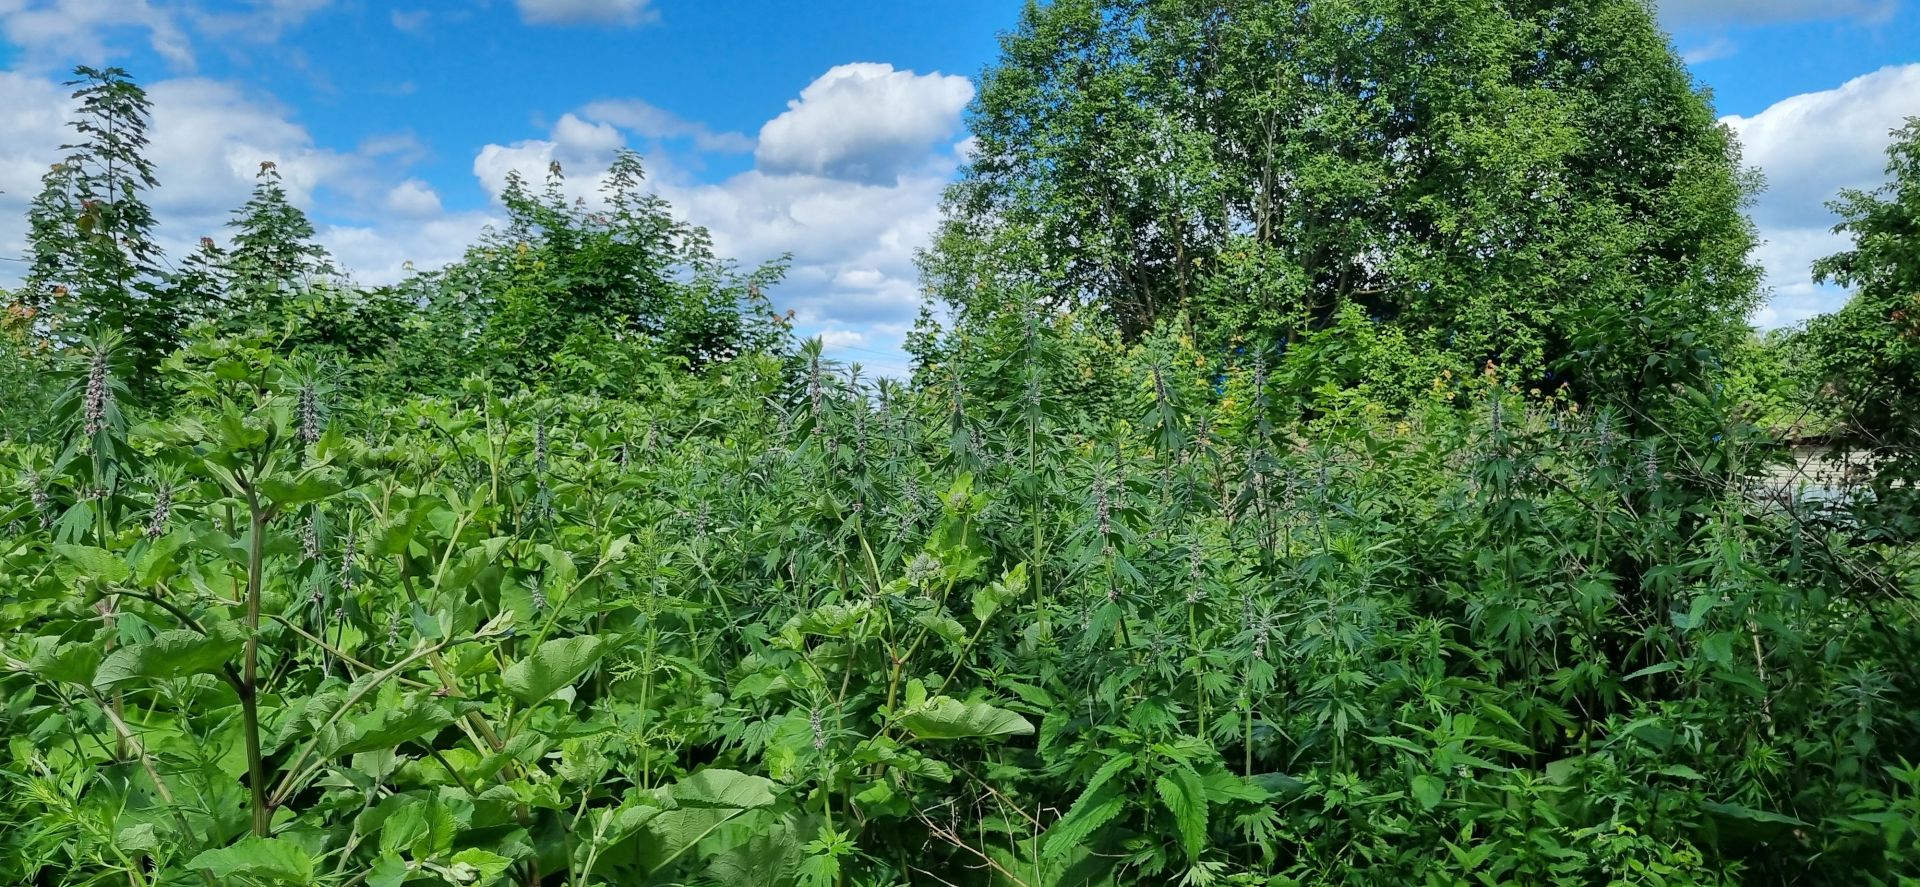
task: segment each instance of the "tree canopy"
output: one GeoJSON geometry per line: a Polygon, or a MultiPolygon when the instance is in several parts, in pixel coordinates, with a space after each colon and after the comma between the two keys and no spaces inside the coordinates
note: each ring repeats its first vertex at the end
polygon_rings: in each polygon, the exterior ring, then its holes
{"type": "Polygon", "coordinates": [[[1754,183],[1741,172],[1736,147],[1640,0],[1331,0],[1301,4],[1186,0],[1063,0],[1028,5],[970,111],[977,147],[962,181],[951,190],[944,230],[925,262],[933,287],[965,317],[998,309],[1016,282],[1035,283],[1050,303],[1097,306],[1131,339],[1181,315],[1212,354],[1278,348],[1336,323],[1345,310],[1404,334],[1413,351],[1472,368],[1489,361],[1533,377],[1558,369],[1598,392],[1624,396],[1676,378],[1694,378],[1745,335],[1744,318],[1757,299],[1752,230],[1739,211],[1754,183]]]}

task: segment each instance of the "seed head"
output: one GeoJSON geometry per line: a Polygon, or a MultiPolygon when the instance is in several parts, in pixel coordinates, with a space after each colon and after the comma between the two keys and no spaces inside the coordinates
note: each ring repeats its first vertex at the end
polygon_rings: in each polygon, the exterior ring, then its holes
{"type": "Polygon", "coordinates": [[[84,410],[85,433],[90,437],[104,429],[106,413],[113,395],[107,383],[108,356],[106,350],[97,350],[93,356],[89,368],[88,380],[84,396],[84,410]]]}
{"type": "Polygon", "coordinates": [[[158,539],[166,533],[172,502],[172,492],[170,483],[162,482],[156,493],[154,505],[146,532],[147,539],[158,539]]]}
{"type": "Polygon", "coordinates": [[[319,397],[316,387],[311,381],[302,386],[299,396],[299,421],[298,438],[302,444],[311,445],[317,442],[321,435],[321,427],[319,397]]]}
{"type": "Polygon", "coordinates": [[[304,556],[310,561],[319,559],[321,554],[320,545],[320,537],[317,519],[317,513],[309,512],[304,522],[302,535],[304,556]]]}
{"type": "Polygon", "coordinates": [[[39,516],[40,526],[42,530],[50,529],[54,523],[50,499],[37,473],[27,474],[30,498],[36,512],[39,516]]]}
{"type": "Polygon", "coordinates": [[[1108,494],[1108,481],[1102,477],[1096,479],[1094,484],[1095,516],[1099,533],[1104,536],[1112,533],[1110,505],[1108,494]]]}
{"type": "Polygon", "coordinates": [[[339,575],[339,585],[343,592],[351,592],[355,585],[355,571],[357,556],[357,539],[350,531],[346,537],[344,550],[342,556],[339,575]]]}

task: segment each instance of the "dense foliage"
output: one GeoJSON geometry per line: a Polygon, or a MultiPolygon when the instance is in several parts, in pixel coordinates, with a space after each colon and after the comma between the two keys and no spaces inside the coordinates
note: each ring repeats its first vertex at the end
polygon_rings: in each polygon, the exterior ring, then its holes
{"type": "Polygon", "coordinates": [[[950,201],[949,223],[927,262],[931,282],[967,316],[997,312],[1015,283],[1031,283],[1049,304],[1094,305],[1131,339],[1181,315],[1210,356],[1276,346],[1353,317],[1405,340],[1398,370],[1430,377],[1434,364],[1460,372],[1493,361],[1533,380],[1555,372],[1581,386],[1582,395],[1627,399],[1676,379],[1695,382],[1739,341],[1756,294],[1752,231],[1739,212],[1750,184],[1738,168],[1737,149],[1655,25],[1645,0],[1247,3],[1212,0],[1062,0],[1028,6],[1018,30],[1004,38],[1002,62],[987,72],[970,121],[979,144],[950,201]]]}
{"type": "Polygon", "coordinates": [[[1856,247],[1815,264],[1817,276],[1855,288],[1857,295],[1838,312],[1814,319],[1792,344],[1818,394],[1831,404],[1837,432],[1849,452],[1864,452],[1873,471],[1874,495],[1884,506],[1873,513],[1888,524],[1885,529],[1904,538],[1920,538],[1914,487],[1920,480],[1920,118],[1912,118],[1889,149],[1888,184],[1878,193],[1848,192],[1833,207],[1846,219],[1837,230],[1852,237],[1856,247]]]}
{"type": "MultiPolygon", "coordinates": [[[[1706,166],[1702,241],[1599,245],[1585,280],[1644,300],[1571,293],[1634,320],[1580,332],[1547,323],[1530,356],[1437,346],[1441,292],[1387,274],[1362,285],[1405,303],[1383,320],[1357,297],[1293,328],[1282,312],[1233,319],[1191,301],[1146,324],[1069,289],[1042,253],[1000,252],[1032,273],[974,278],[950,328],[923,316],[912,380],[870,380],[790,338],[764,297],[783,265],[740,271],[643,188],[638,157],[620,156],[598,201],[568,201],[557,167],[539,192],[517,179],[503,192],[510,221],[450,267],[370,290],[341,276],[268,165],[226,248],[211,240],[164,273],[86,233],[131,207],[58,210],[57,196],[97,186],[63,163],[35,210],[37,274],[0,316],[0,738],[0,882],[51,885],[1098,884],[1912,884],[1920,875],[1919,553],[1901,533],[1903,475],[1816,502],[1779,477],[1793,467],[1776,421],[1818,397],[1824,418],[1883,440],[1912,431],[1876,398],[1908,395],[1913,255],[1912,131],[1895,151],[1895,187],[1847,199],[1856,249],[1821,266],[1861,292],[1846,313],[1766,342],[1728,338],[1727,315],[1751,285],[1724,135],[1692,124],[1698,97],[1663,67],[1648,75],[1675,104],[1638,108],[1690,135],[1661,149],[1706,166]],[[1648,373],[1607,389],[1545,380],[1561,356],[1630,353],[1648,373]],[[1865,342],[1886,360],[1808,362],[1865,342]]],[[[1590,29],[1665,51],[1638,4],[1597,2],[1517,32],[1457,5],[1325,3],[1303,21],[1357,63],[1444,20],[1503,46],[1590,29]],[[1356,33],[1346,17],[1371,10],[1381,33],[1356,33]]],[[[1298,232],[1262,246],[1276,265],[1193,281],[1219,293],[1298,277],[1298,232]]],[[[1105,5],[1089,40],[1182,23],[1180,4],[1105,5]]],[[[1065,0],[1033,10],[1008,52],[1021,54],[1096,5],[1065,0]]],[[[115,100],[121,133],[144,127],[144,97],[119,73],[83,76],[115,100]]],[[[1628,113],[1605,94],[1537,88],[1550,113],[1628,113]]],[[[1274,134],[1337,157],[1348,136],[1283,119],[1274,134]]],[[[1200,34],[1254,43],[1247,21],[1186,11],[1200,34]]],[[[120,159],[122,202],[158,184],[120,159]]],[[[1510,243],[1573,244],[1574,233],[1516,231],[1510,243]]],[[[83,128],[78,158],[121,144],[83,128]]],[[[1612,218],[1603,185],[1568,192],[1612,218]]]]}

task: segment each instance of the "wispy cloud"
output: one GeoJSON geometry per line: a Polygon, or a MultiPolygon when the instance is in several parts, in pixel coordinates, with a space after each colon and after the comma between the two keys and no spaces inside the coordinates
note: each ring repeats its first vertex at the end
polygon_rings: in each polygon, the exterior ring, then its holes
{"type": "Polygon", "coordinates": [[[580,110],[582,117],[608,123],[646,138],[661,140],[690,139],[699,150],[727,153],[741,153],[753,150],[754,140],[738,132],[716,132],[704,123],[686,120],[670,112],[639,99],[618,99],[593,102],[580,110]]]}
{"type": "Polygon", "coordinates": [[[658,20],[658,12],[652,8],[651,0],[515,0],[524,21],[530,24],[567,26],[586,25],[615,26],[633,26],[658,20]]]}

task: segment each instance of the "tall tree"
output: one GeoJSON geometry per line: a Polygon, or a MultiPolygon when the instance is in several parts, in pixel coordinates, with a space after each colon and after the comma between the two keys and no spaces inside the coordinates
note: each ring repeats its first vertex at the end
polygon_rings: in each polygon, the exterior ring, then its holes
{"type": "Polygon", "coordinates": [[[1841,434],[1851,449],[1875,458],[1877,500],[1892,507],[1880,510],[1909,535],[1920,534],[1920,503],[1915,500],[1920,483],[1920,116],[1908,120],[1888,150],[1888,184],[1876,192],[1847,190],[1831,206],[1844,219],[1835,232],[1852,236],[1853,248],[1822,260],[1813,267],[1818,279],[1854,288],[1855,294],[1841,311],[1811,320],[1795,352],[1809,360],[1825,402],[1837,408],[1841,434]]]}
{"type": "Polygon", "coordinates": [[[1560,366],[1598,390],[1633,393],[1696,374],[1739,338],[1757,291],[1750,227],[1738,213],[1751,184],[1740,172],[1734,144],[1639,0],[1318,0],[1312,3],[1248,3],[1231,0],[1058,0],[1028,5],[970,112],[978,151],[949,197],[944,230],[923,263],[931,285],[960,311],[993,306],[1019,282],[1039,283],[1058,302],[1099,304],[1130,337],[1184,312],[1211,350],[1280,345],[1351,314],[1400,327],[1419,350],[1474,367],[1488,360],[1531,374],[1560,366]]]}
{"type": "Polygon", "coordinates": [[[311,278],[335,273],[329,253],[314,240],[316,231],[306,214],[289,199],[281,174],[274,162],[262,162],[249,200],[236,211],[228,226],[235,230],[229,264],[232,306],[238,320],[252,326],[279,316],[288,293],[311,278]]]}
{"type": "Polygon", "coordinates": [[[142,195],[157,185],[152,164],[145,156],[151,102],[122,68],[98,69],[84,66],[75,69],[77,112],[72,125],[80,139],[61,148],[69,154],[43,177],[43,188],[29,209],[31,261],[25,302],[44,317],[44,329],[65,345],[98,333],[116,333],[124,336],[123,352],[137,369],[149,369],[177,344],[181,320],[178,310],[154,286],[161,252],[153,237],[155,220],[142,195]]]}

